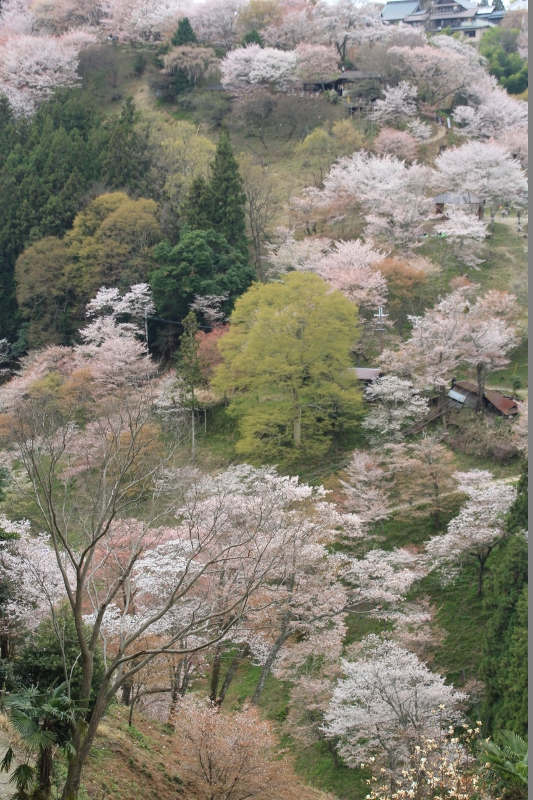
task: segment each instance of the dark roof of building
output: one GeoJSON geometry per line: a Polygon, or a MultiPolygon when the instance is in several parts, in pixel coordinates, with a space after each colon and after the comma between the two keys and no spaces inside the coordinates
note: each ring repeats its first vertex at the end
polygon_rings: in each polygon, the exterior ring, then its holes
{"type": "MultiPolygon", "coordinates": [[[[510,416],[519,413],[518,405],[515,400],[504,396],[496,391],[486,389],[483,396],[501,413],[506,416],[510,416]]],[[[454,382],[451,392],[457,395],[461,395],[464,397],[468,395],[477,397],[478,393],[478,389],[477,384],[463,380],[454,382]]],[[[460,399],[454,396],[450,393],[448,394],[455,399],[460,399]]]]}
{"type": "Polygon", "coordinates": [[[519,413],[518,404],[511,398],[506,397],[497,392],[490,390],[485,390],[484,395],[487,400],[504,415],[507,416],[513,415],[519,413]]]}
{"type": "Polygon", "coordinates": [[[394,0],[391,2],[387,2],[381,12],[381,18],[388,21],[401,20],[406,16],[414,13],[419,6],[418,0],[394,0]]]}
{"type": "Polygon", "coordinates": [[[461,11],[453,11],[447,12],[439,11],[437,7],[436,13],[431,13],[430,18],[431,20],[458,19],[472,18],[476,16],[477,12],[477,8],[468,8],[461,11]]]}

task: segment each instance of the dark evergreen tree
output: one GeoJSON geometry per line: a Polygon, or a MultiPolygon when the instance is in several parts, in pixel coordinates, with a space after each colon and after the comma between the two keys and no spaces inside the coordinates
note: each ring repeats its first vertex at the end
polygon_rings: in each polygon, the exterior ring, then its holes
{"type": "Polygon", "coordinates": [[[172,37],[171,42],[173,46],[180,46],[197,43],[197,39],[188,17],[184,17],[179,20],[178,26],[172,37]]]}
{"type": "Polygon", "coordinates": [[[127,97],[119,117],[114,119],[111,125],[110,135],[106,158],[103,164],[102,177],[111,188],[127,188],[132,193],[138,196],[142,194],[144,186],[144,180],[149,168],[149,159],[147,143],[147,134],[139,129],[140,115],[136,110],[132,97],[127,97]]]}
{"type": "Polygon", "coordinates": [[[193,180],[186,199],[182,207],[182,216],[186,220],[188,227],[195,229],[206,230],[213,228],[212,219],[212,196],[210,187],[208,183],[203,177],[199,176],[193,180]]]}
{"type": "Polygon", "coordinates": [[[168,242],[163,242],[154,248],[154,257],[161,266],[150,275],[150,281],[158,314],[165,318],[183,320],[187,314],[194,295],[219,295],[228,293],[229,299],[224,310],[229,311],[234,300],[246,290],[253,280],[254,271],[243,254],[228,243],[224,236],[212,230],[186,230],[182,234],[179,244],[174,247],[168,242]]]}
{"type": "MultiPolygon", "coordinates": [[[[22,649],[16,661],[15,670],[22,684],[28,686],[38,686],[42,691],[52,686],[58,686],[68,679],[71,683],[71,696],[78,697],[81,689],[81,667],[79,663],[79,645],[77,631],[69,608],[65,604],[56,614],[55,624],[51,618],[43,620],[32,635],[26,646],[22,649]]],[[[99,685],[104,673],[103,653],[98,648],[94,664],[95,674],[95,685],[99,685]]],[[[87,635],[91,632],[88,626],[87,635]]]]}
{"type": "Polygon", "coordinates": [[[79,206],[80,199],[92,182],[100,179],[102,158],[105,154],[109,136],[94,97],[75,89],[63,89],[55,92],[30,120],[23,118],[14,120],[5,99],[0,98],[0,336],[15,341],[21,323],[16,304],[14,277],[15,260],[26,245],[44,236],[61,234],[71,225],[79,206]]]}
{"type": "Polygon", "coordinates": [[[246,235],[245,196],[243,183],[235,157],[227,134],[222,133],[219,140],[214,160],[211,165],[211,179],[210,179],[212,227],[226,238],[229,244],[245,253],[249,252],[246,235]]]}
{"type": "Polygon", "coordinates": [[[258,31],[254,27],[246,34],[241,41],[241,45],[244,47],[250,44],[257,44],[261,47],[264,47],[264,43],[263,39],[258,31]]]}

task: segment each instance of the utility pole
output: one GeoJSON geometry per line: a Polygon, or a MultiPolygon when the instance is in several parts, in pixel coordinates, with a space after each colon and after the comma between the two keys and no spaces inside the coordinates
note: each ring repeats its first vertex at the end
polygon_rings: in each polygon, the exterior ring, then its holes
{"type": "Polygon", "coordinates": [[[384,313],[382,305],[378,307],[378,313],[373,315],[376,319],[375,326],[375,330],[380,333],[380,356],[383,351],[383,334],[386,329],[384,323],[385,319],[390,315],[384,313]]]}

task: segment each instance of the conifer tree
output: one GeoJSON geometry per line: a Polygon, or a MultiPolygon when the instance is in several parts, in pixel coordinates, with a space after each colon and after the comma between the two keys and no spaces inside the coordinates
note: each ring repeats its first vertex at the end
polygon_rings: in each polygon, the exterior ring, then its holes
{"type": "Polygon", "coordinates": [[[250,44],[257,44],[263,48],[264,44],[263,39],[258,31],[254,28],[247,32],[241,41],[241,46],[245,47],[250,44]]]}
{"type": "Polygon", "coordinates": [[[184,17],[179,20],[178,26],[172,37],[171,42],[172,45],[177,47],[197,43],[197,39],[188,17],[184,17]]]}
{"type": "Polygon", "coordinates": [[[147,147],[146,138],[138,129],[139,116],[132,98],[128,96],[120,114],[112,123],[107,155],[103,165],[103,178],[111,188],[128,188],[136,194],[142,193],[142,180],[148,169],[149,163],[147,155],[147,147]]]}
{"type": "Polygon", "coordinates": [[[227,134],[223,133],[220,137],[214,160],[211,166],[211,176],[208,183],[200,177],[193,182],[183,209],[184,217],[191,228],[205,230],[213,230],[224,236],[228,244],[244,254],[248,254],[248,242],[246,236],[245,204],[246,198],[238,166],[227,134]]]}
{"type": "Polygon", "coordinates": [[[229,244],[244,252],[247,251],[245,208],[246,199],[243,183],[228,135],[223,132],[220,137],[214,161],[211,166],[212,173],[210,183],[213,227],[218,232],[224,235],[229,244]]]}

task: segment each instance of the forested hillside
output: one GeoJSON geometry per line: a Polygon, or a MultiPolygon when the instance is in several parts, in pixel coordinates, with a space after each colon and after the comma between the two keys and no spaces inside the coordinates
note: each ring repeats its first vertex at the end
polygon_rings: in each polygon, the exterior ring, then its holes
{"type": "Polygon", "coordinates": [[[191,6],[178,0],[32,0],[3,0],[0,5],[0,767],[0,797],[27,800],[176,797],[194,800],[399,800],[527,798],[527,11],[508,11],[477,41],[447,27],[437,32],[384,22],[378,4],[295,0],[211,0],[191,6]]]}

